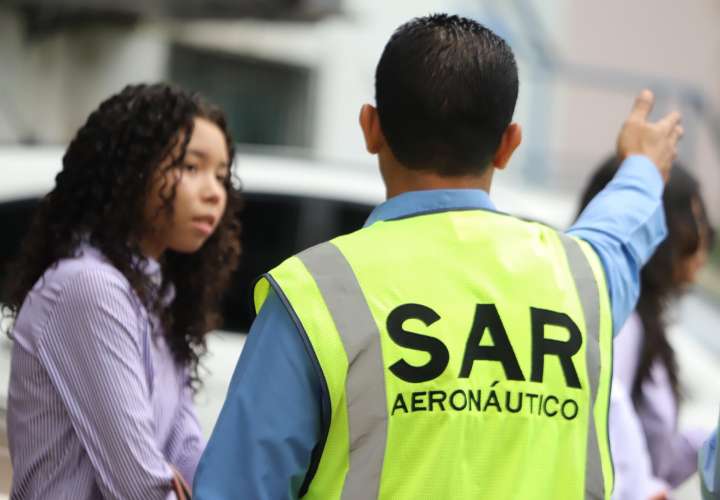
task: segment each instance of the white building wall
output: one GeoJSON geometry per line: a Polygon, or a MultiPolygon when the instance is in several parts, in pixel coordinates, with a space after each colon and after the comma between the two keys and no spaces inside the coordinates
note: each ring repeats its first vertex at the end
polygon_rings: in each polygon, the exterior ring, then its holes
{"type": "MultiPolygon", "coordinates": [[[[720,4],[712,0],[695,0],[684,2],[669,0],[637,0],[630,2],[611,0],[603,2],[567,2],[568,18],[567,35],[559,39],[564,56],[574,63],[638,74],[648,81],[655,79],[674,83],[672,87],[691,86],[703,91],[715,114],[720,113],[720,31],[717,27],[720,20],[720,4]]],[[[566,105],[562,115],[558,117],[558,133],[555,147],[561,157],[590,159],[602,156],[614,140],[613,128],[623,120],[634,91],[604,92],[584,86],[574,86],[563,94],[566,105]]],[[[680,150],[680,158],[702,178],[706,197],[715,222],[720,221],[720,198],[717,187],[720,183],[720,157],[717,144],[710,140],[712,131],[691,106],[682,105],[675,90],[665,99],[661,93],[656,116],[678,107],[684,114],[686,134],[680,150]]]]}
{"type": "MultiPolygon", "coordinates": [[[[343,14],[313,24],[248,20],[217,22],[140,23],[133,28],[94,28],[61,33],[34,40],[25,39],[19,18],[10,11],[0,9],[0,142],[13,142],[30,135],[40,142],[65,143],[96,103],[129,82],[158,80],[166,77],[168,53],[172,42],[305,66],[314,72],[314,111],[309,121],[315,155],[350,162],[374,163],[365,152],[357,122],[358,109],[365,102],[373,102],[374,69],[384,45],[395,28],[412,17],[439,11],[455,12],[478,19],[507,37],[517,52],[522,84],[515,118],[523,125],[525,140],[508,171],[498,178],[500,182],[534,182],[576,193],[595,164],[613,148],[617,131],[641,83],[614,89],[599,84],[580,83],[561,73],[546,73],[538,63],[537,38],[552,47],[560,61],[601,71],[608,69],[694,86],[704,91],[718,108],[720,73],[720,31],[716,29],[720,6],[714,0],[695,0],[681,4],[669,0],[582,2],[567,0],[527,1],[539,17],[536,24],[522,22],[529,16],[521,0],[418,0],[412,1],[346,0],[343,14]]],[[[717,150],[708,127],[700,122],[692,109],[686,109],[688,136],[682,152],[711,187],[720,181],[717,150]]],[[[674,101],[674,96],[660,102],[660,111],[667,111],[674,101]]],[[[720,207],[715,190],[708,190],[712,207],[720,207]]]]}
{"type": "Polygon", "coordinates": [[[90,28],[68,32],[62,32],[32,39],[26,38],[20,17],[10,11],[0,11],[0,103],[0,142],[14,142],[26,139],[41,143],[63,143],[68,141],[90,112],[103,99],[130,82],[158,80],[164,78],[167,56],[167,27],[161,25],[143,24],[135,28],[90,28]]]}

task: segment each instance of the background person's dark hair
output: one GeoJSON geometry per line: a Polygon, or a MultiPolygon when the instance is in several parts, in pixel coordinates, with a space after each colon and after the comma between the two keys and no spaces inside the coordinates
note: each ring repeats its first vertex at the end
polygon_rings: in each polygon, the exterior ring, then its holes
{"type": "MultiPolygon", "coordinates": [[[[668,238],[662,242],[641,272],[641,293],[636,307],[644,332],[639,363],[631,393],[633,401],[638,404],[642,396],[641,389],[643,382],[651,377],[651,367],[657,359],[666,367],[674,395],[679,399],[678,369],[674,351],[667,337],[667,305],[683,292],[684,284],[679,282],[674,271],[682,260],[691,256],[699,250],[701,244],[705,244],[708,250],[713,246],[714,234],[707,217],[698,182],[688,170],[676,162],[673,168],[663,195],[663,203],[668,229],[668,238]],[[703,240],[703,230],[707,236],[703,240]]],[[[619,169],[621,161],[613,156],[607,160],[595,171],[581,199],[580,212],[610,182],[619,169]]]]}
{"type": "MultiPolygon", "coordinates": [[[[128,280],[145,307],[161,318],[168,344],[177,362],[190,366],[193,381],[197,381],[198,358],[205,350],[205,332],[220,325],[219,309],[221,296],[240,255],[239,224],[240,195],[229,174],[226,179],[227,209],[215,232],[195,254],[182,254],[167,250],[160,260],[163,280],[159,287],[144,273],[145,260],[141,258],[140,240],[149,228],[143,214],[154,176],[181,165],[197,117],[207,119],[218,126],[224,134],[230,162],[234,159],[234,147],[222,112],[199,97],[167,84],[128,86],[103,102],[90,115],[69,145],[63,158],[63,168],[57,176],[55,188],[42,199],[16,260],[8,269],[12,269],[5,284],[5,315],[15,317],[31,288],[47,269],[61,259],[73,256],[83,238],[98,249],[128,280]],[[175,298],[168,308],[163,301],[171,286],[175,286],[175,298]]],[[[169,197],[164,200],[164,210],[172,214],[175,189],[173,185],[169,197]]]]}
{"type": "Polygon", "coordinates": [[[511,49],[504,40],[477,22],[465,18],[440,14],[415,19],[399,27],[387,43],[376,70],[376,102],[382,130],[393,153],[402,164],[409,168],[435,171],[447,177],[475,173],[489,165],[505,130],[511,121],[518,94],[518,73],[515,59],[511,49]]]}

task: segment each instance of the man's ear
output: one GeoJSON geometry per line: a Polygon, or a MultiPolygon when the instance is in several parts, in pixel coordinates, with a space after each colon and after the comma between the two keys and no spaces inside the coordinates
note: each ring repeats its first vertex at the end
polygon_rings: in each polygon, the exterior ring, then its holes
{"type": "Polygon", "coordinates": [[[493,158],[493,166],[497,169],[504,169],[507,165],[517,147],[522,143],[522,133],[521,126],[516,123],[511,123],[506,129],[503,134],[499,145],[493,158]]]}
{"type": "Polygon", "coordinates": [[[369,104],[364,104],[361,108],[359,118],[359,122],[363,133],[367,151],[372,154],[378,154],[385,144],[385,139],[380,124],[379,116],[376,108],[369,104]]]}

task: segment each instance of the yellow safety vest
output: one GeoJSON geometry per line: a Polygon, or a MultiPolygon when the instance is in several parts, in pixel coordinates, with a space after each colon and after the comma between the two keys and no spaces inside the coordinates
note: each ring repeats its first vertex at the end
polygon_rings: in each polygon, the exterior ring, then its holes
{"type": "Polygon", "coordinates": [[[607,433],[612,351],[612,321],[604,273],[597,256],[587,244],[539,224],[484,210],[455,210],[380,222],[310,249],[286,261],[259,280],[255,290],[255,305],[259,311],[271,286],[285,302],[319,362],[330,403],[322,452],[311,474],[305,499],[543,499],[551,500],[610,499],[613,475],[607,433]]]}

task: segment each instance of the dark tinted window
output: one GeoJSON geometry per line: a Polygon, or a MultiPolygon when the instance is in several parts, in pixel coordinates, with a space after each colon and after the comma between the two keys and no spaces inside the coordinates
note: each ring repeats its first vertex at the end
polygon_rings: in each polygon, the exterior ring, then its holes
{"type": "Polygon", "coordinates": [[[304,249],[331,238],[361,228],[372,208],[367,205],[331,200],[283,195],[245,194],[246,206],[242,217],[243,225],[241,266],[236,273],[224,307],[225,326],[227,330],[247,332],[254,316],[251,297],[252,287],[257,277],[273,268],[287,258],[304,249]]]}
{"type": "Polygon", "coordinates": [[[28,228],[35,209],[38,203],[37,199],[17,200],[0,204],[0,233],[2,236],[0,239],[0,285],[5,282],[5,278],[8,272],[8,263],[17,255],[22,238],[25,234],[28,228]]]}
{"type": "Polygon", "coordinates": [[[311,147],[313,126],[312,71],[306,67],[269,61],[176,45],[171,48],[170,67],[171,79],[185,88],[200,92],[225,111],[235,142],[250,144],[311,147]]]}
{"type": "MultiPolygon", "coordinates": [[[[338,235],[361,228],[371,209],[368,205],[306,197],[283,195],[245,193],[245,208],[242,216],[243,230],[242,237],[243,253],[240,266],[234,277],[224,305],[225,329],[235,331],[247,332],[254,316],[252,308],[251,292],[255,279],[297,252],[338,235]]],[[[37,204],[37,199],[0,203],[0,228],[2,235],[0,242],[0,280],[4,280],[7,270],[7,263],[17,254],[21,240],[26,232],[37,204]]]]}

